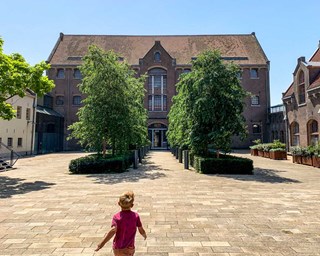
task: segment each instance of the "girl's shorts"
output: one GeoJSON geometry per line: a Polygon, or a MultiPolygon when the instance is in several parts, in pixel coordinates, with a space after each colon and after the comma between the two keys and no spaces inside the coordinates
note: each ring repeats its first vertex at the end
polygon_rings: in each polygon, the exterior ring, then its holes
{"type": "Polygon", "coordinates": [[[117,256],[133,256],[135,252],[135,249],[133,248],[127,248],[123,249],[113,249],[114,255],[117,256]]]}

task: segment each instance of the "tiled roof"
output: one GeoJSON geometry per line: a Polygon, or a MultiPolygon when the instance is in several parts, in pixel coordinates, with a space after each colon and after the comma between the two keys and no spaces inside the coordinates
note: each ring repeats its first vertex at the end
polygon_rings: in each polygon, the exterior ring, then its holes
{"type": "Polygon", "coordinates": [[[308,90],[313,89],[320,86],[320,75],[318,75],[316,79],[312,82],[308,89],[308,90]]]}
{"type": "Polygon", "coordinates": [[[320,49],[318,46],[318,48],[310,59],[310,61],[315,62],[319,62],[320,60],[320,49]]]}
{"type": "Polygon", "coordinates": [[[55,47],[49,57],[48,62],[53,65],[77,65],[81,64],[81,59],[87,52],[89,45],[94,44],[105,50],[113,50],[119,54],[127,60],[130,65],[139,64],[139,58],[143,58],[146,54],[154,45],[155,41],[159,41],[164,48],[175,59],[177,64],[186,64],[191,62],[192,57],[199,55],[203,50],[216,49],[220,50],[222,56],[228,59],[234,59],[234,63],[242,64],[265,65],[268,60],[259,43],[254,33],[250,34],[238,35],[201,35],[153,36],[140,36],[94,35],[65,35],[61,34],[55,47]]]}
{"type": "Polygon", "coordinates": [[[284,93],[282,98],[284,98],[291,97],[294,92],[294,85],[293,87],[294,83],[292,83],[289,87],[285,93],[284,93]]]}

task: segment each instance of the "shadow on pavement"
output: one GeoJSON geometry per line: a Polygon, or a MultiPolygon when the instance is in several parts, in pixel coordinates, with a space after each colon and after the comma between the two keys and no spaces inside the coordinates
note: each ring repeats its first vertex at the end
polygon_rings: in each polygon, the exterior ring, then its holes
{"type": "Polygon", "coordinates": [[[56,184],[54,183],[47,183],[42,181],[28,182],[24,182],[23,183],[24,179],[16,178],[12,178],[5,176],[0,176],[0,199],[3,198],[9,198],[14,195],[28,193],[33,191],[37,191],[50,188],[52,186],[56,184]]]}
{"type": "Polygon", "coordinates": [[[283,171],[268,169],[255,168],[254,171],[254,175],[218,175],[220,176],[233,179],[245,181],[253,181],[265,183],[301,183],[301,181],[289,178],[284,177],[277,174],[278,173],[283,172],[285,171],[283,171]]]}
{"type": "Polygon", "coordinates": [[[165,169],[161,168],[157,165],[154,164],[154,162],[150,162],[147,157],[143,162],[143,163],[139,165],[138,169],[134,169],[130,168],[130,170],[126,172],[122,173],[100,174],[94,174],[86,175],[87,177],[92,178],[93,178],[95,183],[109,184],[113,184],[125,182],[137,182],[142,179],[146,179],[153,180],[166,177],[166,175],[159,171],[170,171],[169,169],[165,169]]]}

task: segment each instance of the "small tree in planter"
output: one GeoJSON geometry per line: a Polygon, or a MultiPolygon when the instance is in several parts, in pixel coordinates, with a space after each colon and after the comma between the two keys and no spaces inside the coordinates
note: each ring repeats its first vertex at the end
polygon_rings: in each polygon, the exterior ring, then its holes
{"type": "Polygon", "coordinates": [[[301,160],[302,154],[302,148],[299,146],[294,146],[290,148],[290,151],[292,154],[293,163],[296,163],[301,164],[302,162],[302,158],[301,160]]]}
{"type": "Polygon", "coordinates": [[[285,144],[280,142],[279,140],[274,140],[271,146],[270,153],[270,158],[276,160],[287,159],[287,156],[285,144]]]}
{"type": "Polygon", "coordinates": [[[311,166],[313,165],[312,158],[312,157],[314,153],[314,148],[313,146],[310,146],[302,148],[302,157],[301,155],[302,164],[311,166]]]}
{"type": "Polygon", "coordinates": [[[259,144],[261,144],[261,140],[259,139],[253,141],[254,145],[252,146],[250,146],[250,151],[252,156],[258,156],[258,152],[259,144]]]}
{"type": "Polygon", "coordinates": [[[314,148],[314,153],[312,157],[313,166],[319,168],[320,168],[320,145],[319,143],[315,145],[314,148]]]}

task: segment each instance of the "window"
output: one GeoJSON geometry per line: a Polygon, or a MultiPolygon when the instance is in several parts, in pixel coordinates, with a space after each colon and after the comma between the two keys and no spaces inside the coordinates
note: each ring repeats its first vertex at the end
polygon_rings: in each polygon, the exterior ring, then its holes
{"type": "Polygon", "coordinates": [[[251,105],[260,105],[260,103],[259,96],[257,95],[253,95],[251,98],[251,105]]]}
{"type": "Polygon", "coordinates": [[[300,144],[299,133],[299,124],[297,122],[293,122],[290,126],[291,134],[291,145],[294,146],[298,146],[300,144]]]}
{"type": "Polygon", "coordinates": [[[160,62],[161,60],[161,56],[160,52],[155,52],[154,57],[154,61],[156,62],[160,62]]]}
{"type": "Polygon", "coordinates": [[[22,138],[18,138],[17,145],[18,147],[22,147],[22,138]]]}
{"type": "Polygon", "coordinates": [[[257,68],[253,68],[251,69],[250,70],[250,77],[251,79],[255,79],[259,78],[258,73],[258,69],[257,68]]]}
{"type": "Polygon", "coordinates": [[[304,72],[301,70],[298,77],[298,103],[301,104],[305,103],[306,99],[305,98],[305,83],[304,72]]]}
{"type": "Polygon", "coordinates": [[[185,69],[184,68],[183,73],[190,73],[191,71],[191,69],[185,69]]]}
{"type": "Polygon", "coordinates": [[[22,107],[21,106],[17,106],[17,110],[16,117],[17,119],[21,119],[22,109],[22,107]]]}
{"type": "Polygon", "coordinates": [[[8,147],[12,147],[13,143],[13,138],[9,137],[7,140],[7,145],[8,147]]]}
{"type": "Polygon", "coordinates": [[[74,69],[74,74],[73,75],[75,79],[82,79],[82,75],[79,69],[74,69]]]}
{"type": "Polygon", "coordinates": [[[59,79],[64,79],[65,78],[65,74],[64,69],[59,69],[58,68],[56,77],[59,79]]]}
{"type": "Polygon", "coordinates": [[[73,96],[73,105],[80,105],[81,103],[81,96],[73,96]]]}
{"type": "Polygon", "coordinates": [[[44,95],[44,107],[51,108],[52,110],[53,106],[53,97],[49,95],[44,95]]]}
{"type": "Polygon", "coordinates": [[[26,108],[26,120],[30,120],[31,109],[30,108],[26,108]]]}
{"type": "Polygon", "coordinates": [[[64,96],[56,96],[56,105],[64,105],[64,96]]]}
{"type": "Polygon", "coordinates": [[[310,120],[307,125],[308,125],[308,139],[309,145],[315,145],[317,144],[319,139],[318,126],[318,122],[315,120],[310,120]]]}
{"type": "Polygon", "coordinates": [[[167,96],[165,95],[149,95],[148,98],[148,110],[151,111],[167,111],[167,96]]]}
{"type": "Polygon", "coordinates": [[[260,134],[261,132],[261,126],[258,124],[253,124],[252,127],[253,134],[260,134]]]}

